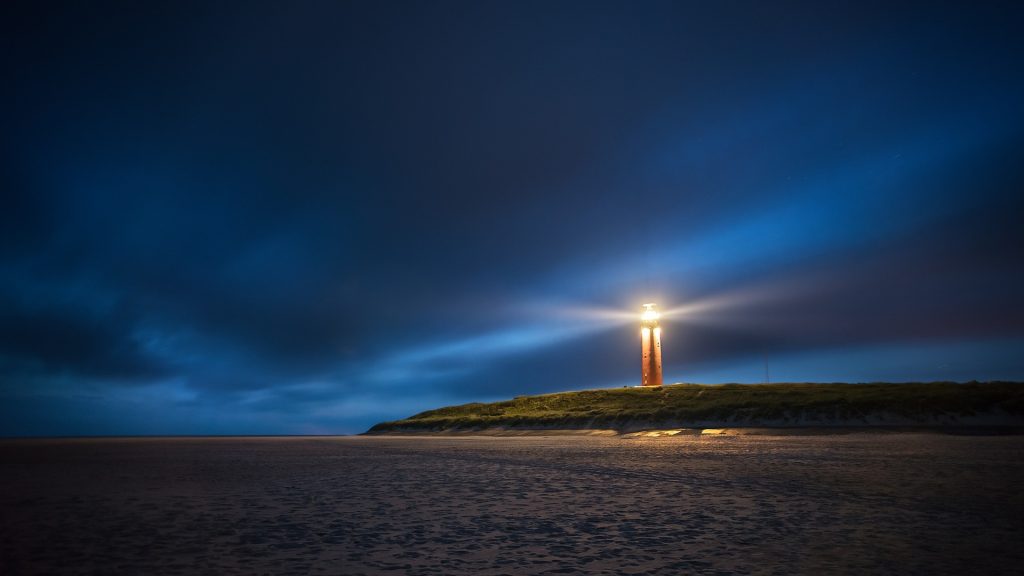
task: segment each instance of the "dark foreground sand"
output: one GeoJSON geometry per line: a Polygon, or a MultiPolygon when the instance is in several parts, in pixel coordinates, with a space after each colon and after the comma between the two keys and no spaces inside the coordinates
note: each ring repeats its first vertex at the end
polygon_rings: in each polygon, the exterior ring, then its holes
{"type": "Polygon", "coordinates": [[[856,434],[847,436],[614,438],[589,437],[447,438],[283,438],[0,441],[0,574],[895,574],[1009,574],[1024,571],[1024,437],[856,434]]]}

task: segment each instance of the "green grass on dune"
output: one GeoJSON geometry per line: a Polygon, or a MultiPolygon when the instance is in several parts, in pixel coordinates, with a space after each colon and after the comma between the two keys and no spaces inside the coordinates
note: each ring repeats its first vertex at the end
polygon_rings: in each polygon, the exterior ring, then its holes
{"type": "Polygon", "coordinates": [[[408,430],[435,430],[492,427],[547,427],[551,426],[613,428],[619,423],[642,421],[659,422],[758,421],[805,417],[824,419],[859,418],[876,412],[919,420],[941,415],[970,416],[999,410],[1011,414],[1024,415],[1024,383],[1006,382],[936,383],[868,383],[864,384],[814,383],[763,384],[755,385],[731,384],[718,385],[678,384],[655,388],[630,388],[604,389],[518,397],[512,400],[490,403],[474,403],[426,411],[406,419],[378,424],[369,431],[408,430]]]}

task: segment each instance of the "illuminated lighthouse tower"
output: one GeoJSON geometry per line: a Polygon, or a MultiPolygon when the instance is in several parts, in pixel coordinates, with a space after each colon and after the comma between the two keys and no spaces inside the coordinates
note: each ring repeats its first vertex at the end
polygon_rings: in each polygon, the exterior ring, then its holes
{"type": "Polygon", "coordinates": [[[661,386],[663,382],[662,371],[661,336],[661,330],[659,323],[660,314],[656,309],[656,303],[643,304],[644,310],[641,316],[642,371],[642,381],[641,386],[661,386]]]}

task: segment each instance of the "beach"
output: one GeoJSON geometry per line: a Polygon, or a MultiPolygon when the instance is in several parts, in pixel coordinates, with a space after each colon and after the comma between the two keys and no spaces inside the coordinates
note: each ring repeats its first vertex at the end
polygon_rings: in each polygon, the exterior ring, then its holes
{"type": "Polygon", "coordinates": [[[614,437],[606,436],[440,437],[290,437],[0,440],[0,574],[709,574],[1013,574],[1024,564],[1024,436],[856,433],[843,435],[614,437]]]}

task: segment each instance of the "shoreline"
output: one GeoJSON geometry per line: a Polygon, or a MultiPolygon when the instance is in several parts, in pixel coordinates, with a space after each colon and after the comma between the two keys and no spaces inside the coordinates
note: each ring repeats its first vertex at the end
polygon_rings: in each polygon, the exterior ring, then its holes
{"type": "Polygon", "coordinates": [[[576,428],[507,428],[501,427],[434,430],[387,430],[366,432],[358,436],[375,437],[549,437],[572,436],[619,438],[624,439],[649,438],[664,438],[682,436],[716,437],[721,436],[812,436],[866,434],[888,435],[895,434],[932,434],[962,436],[1001,436],[1024,435],[1024,426],[981,426],[734,426],[678,428],[651,428],[639,430],[592,429],[576,428]]]}

